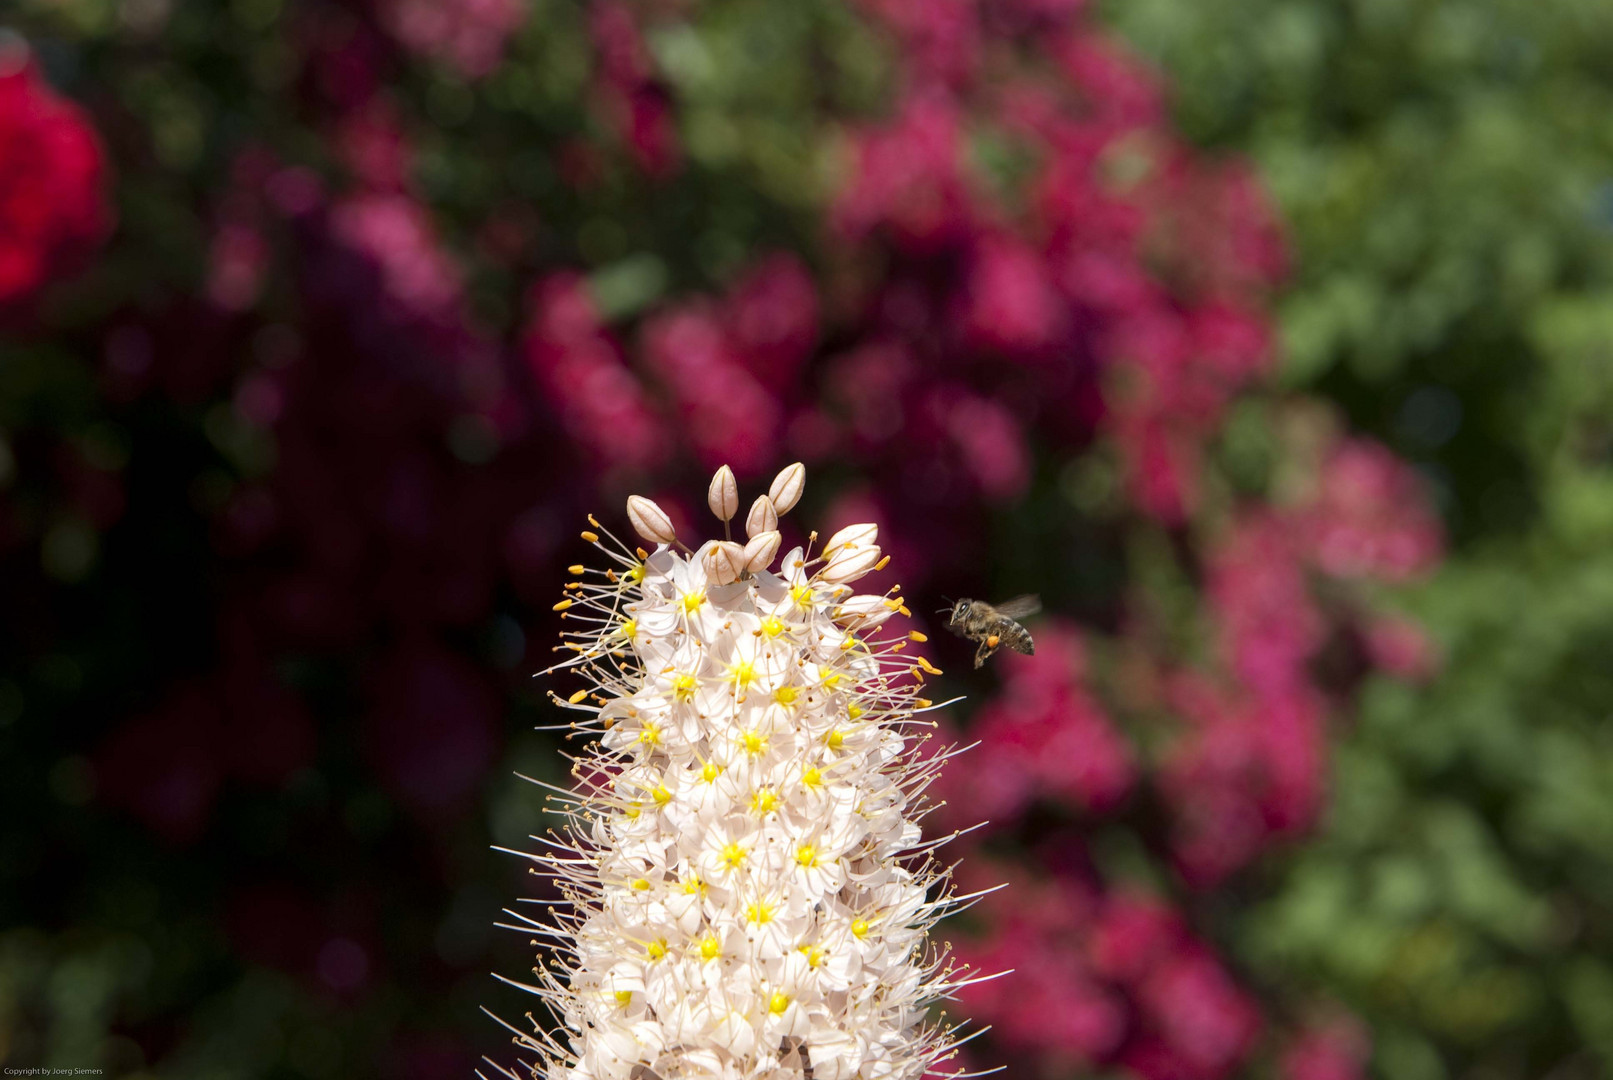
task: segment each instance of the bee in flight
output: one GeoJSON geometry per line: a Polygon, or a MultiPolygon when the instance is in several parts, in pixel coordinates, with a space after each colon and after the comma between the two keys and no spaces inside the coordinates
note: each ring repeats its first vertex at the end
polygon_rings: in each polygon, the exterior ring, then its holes
{"type": "Polygon", "coordinates": [[[978,600],[961,598],[951,606],[947,627],[958,636],[978,643],[974,666],[977,670],[1002,645],[1029,656],[1035,652],[1031,635],[1017,620],[1029,617],[1042,609],[1039,596],[1025,595],[994,605],[978,600]]]}

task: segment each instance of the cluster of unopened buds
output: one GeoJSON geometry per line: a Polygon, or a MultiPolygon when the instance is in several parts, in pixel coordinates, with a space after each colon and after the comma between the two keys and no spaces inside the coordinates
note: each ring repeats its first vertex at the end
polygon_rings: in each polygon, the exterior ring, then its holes
{"type": "Polygon", "coordinates": [[[931,752],[922,679],[937,669],[903,651],[924,635],[880,636],[883,625],[907,610],[897,592],[855,595],[850,584],[885,565],[873,523],[842,528],[814,555],[815,536],[782,556],[778,522],[801,498],[806,470],[795,463],[749,508],[745,544],[730,537],[740,503],[734,476],[726,466],[711,480],[709,505],[730,536],[691,549],[680,541],[667,514],[649,499],[629,498],[628,519],[654,552],[618,543],[596,520],[584,535],[613,565],[592,572],[579,565],[558,607],[571,627],[561,648],[572,654],[556,666],[585,677],[587,687],[556,703],[583,714],[571,731],[597,736],[574,761],[575,786],[549,795],[568,820],[531,859],[556,882],[567,905],[515,927],[541,934],[553,953],[528,989],[546,1000],[563,1030],[515,1032],[535,1074],[571,1080],[803,1077],[807,1080],[911,1080],[946,1069],[963,1037],[937,1011],[938,1003],[977,977],[928,941],[934,921],[976,898],[952,894],[949,871],[932,853],[956,833],[921,842],[919,822],[936,805],[924,794],[951,750],[931,752]]]}

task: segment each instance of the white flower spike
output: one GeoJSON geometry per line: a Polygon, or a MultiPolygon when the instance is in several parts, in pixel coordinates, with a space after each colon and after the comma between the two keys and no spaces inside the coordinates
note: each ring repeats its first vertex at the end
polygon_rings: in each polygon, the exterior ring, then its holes
{"type": "MultiPolygon", "coordinates": [[[[957,1077],[958,1030],[930,1017],[931,1008],[977,976],[927,941],[935,920],[975,899],[951,894],[948,869],[932,853],[947,837],[920,842],[919,820],[933,807],[924,793],[953,749],[931,752],[922,679],[937,669],[903,650],[923,635],[876,636],[887,617],[910,614],[896,592],[857,595],[840,582],[871,571],[880,552],[866,527],[827,563],[796,548],[773,570],[779,533],[758,529],[748,546],[716,541],[687,556],[663,542],[648,556],[584,533],[615,565],[579,575],[558,607],[568,624],[565,668],[584,678],[583,688],[556,703],[578,713],[572,733],[599,737],[574,759],[575,788],[550,795],[569,822],[530,860],[555,883],[566,904],[543,919],[513,913],[514,928],[535,933],[552,951],[525,989],[545,999],[560,1027],[511,1032],[529,1056],[521,1073],[546,1080],[919,1080],[927,1073],[957,1077]]],[[[785,487],[798,497],[805,471],[797,464],[785,487]]],[[[635,502],[634,527],[654,520],[635,502]]]]}

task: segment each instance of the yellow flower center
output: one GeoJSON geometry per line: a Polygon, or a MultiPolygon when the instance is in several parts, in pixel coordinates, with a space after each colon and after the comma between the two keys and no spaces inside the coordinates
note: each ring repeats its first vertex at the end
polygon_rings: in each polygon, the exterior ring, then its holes
{"type": "MultiPolygon", "coordinates": [[[[651,960],[658,960],[666,956],[668,949],[666,938],[659,938],[650,942],[646,947],[647,954],[651,960]]],[[[812,961],[809,955],[809,964],[812,961]]]]}
{"type": "Polygon", "coordinates": [[[651,887],[650,882],[646,879],[641,877],[632,882],[632,889],[639,891],[648,891],[651,887]]]}
{"type": "Polygon", "coordinates": [[[662,785],[656,787],[652,794],[655,802],[660,806],[665,806],[671,801],[673,796],[669,789],[662,785]]]}
{"type": "Polygon", "coordinates": [[[773,917],[772,909],[764,903],[758,902],[748,906],[745,910],[745,916],[748,921],[760,926],[769,923],[773,917]]]}
{"type": "Polygon", "coordinates": [[[790,594],[792,600],[795,605],[803,610],[811,608],[815,601],[813,589],[807,585],[803,584],[792,587],[790,594]]]}
{"type": "Polygon", "coordinates": [[[632,997],[632,992],[627,990],[620,990],[615,992],[615,999],[619,1006],[625,1007],[630,1004],[632,997]]]}
{"type": "Polygon", "coordinates": [[[640,817],[641,811],[640,806],[636,803],[631,803],[623,811],[625,816],[630,820],[636,820],[640,817]]]}
{"type": "Polygon", "coordinates": [[[826,738],[826,745],[833,750],[839,750],[843,746],[844,738],[844,734],[838,729],[834,729],[829,732],[826,738]]]}
{"type": "Polygon", "coordinates": [[[867,920],[862,918],[858,918],[853,921],[851,925],[851,930],[854,936],[860,940],[866,936],[869,930],[869,924],[867,920]]]}
{"type": "Polygon", "coordinates": [[[637,741],[647,746],[659,745],[660,737],[659,726],[651,722],[645,720],[637,741]]]}
{"type": "Polygon", "coordinates": [[[784,623],[775,616],[769,616],[761,622],[760,627],[764,634],[770,638],[776,637],[785,631],[786,627],[784,623]]]}
{"type": "Polygon", "coordinates": [[[863,710],[858,706],[854,704],[848,706],[848,717],[853,720],[858,719],[863,714],[863,710]]]}
{"type": "Polygon", "coordinates": [[[647,574],[643,565],[640,564],[634,566],[627,570],[625,576],[636,583],[642,582],[647,574]]]}
{"type": "Polygon", "coordinates": [[[621,637],[631,640],[636,636],[637,625],[635,619],[628,619],[619,625],[616,632],[621,637]]]}
{"type": "Polygon", "coordinates": [[[750,686],[757,679],[757,673],[753,664],[748,661],[738,661],[730,670],[731,677],[736,686],[742,688],[750,686]]]}
{"type": "Polygon", "coordinates": [[[802,778],[802,784],[810,788],[817,788],[823,783],[821,772],[817,767],[811,767],[804,772],[802,778]]]}
{"type": "Polygon", "coordinates": [[[823,963],[825,956],[824,950],[819,946],[812,944],[805,944],[798,947],[798,951],[804,955],[810,968],[817,969],[823,963]]]}
{"type": "Polygon", "coordinates": [[[691,875],[690,878],[683,882],[682,888],[685,895],[703,894],[706,889],[705,883],[696,875],[691,875]]]}
{"type": "Polygon", "coordinates": [[[808,844],[799,846],[795,857],[797,864],[803,867],[813,867],[817,865],[818,858],[815,846],[808,844]]]}
{"type": "Polygon", "coordinates": [[[681,602],[686,613],[693,614],[705,603],[706,597],[704,591],[700,590],[686,594],[682,597],[681,602]]]}
{"type": "Polygon", "coordinates": [[[723,863],[732,870],[743,864],[746,858],[746,852],[737,842],[730,842],[721,849],[720,856],[723,863]]]}
{"type": "Polygon", "coordinates": [[[772,994],[769,1000],[769,1010],[772,1014],[777,1015],[784,1013],[790,1004],[790,1000],[789,996],[781,991],[777,991],[772,994]]]}
{"type": "Polygon", "coordinates": [[[721,947],[717,938],[713,935],[708,935],[701,943],[700,950],[702,958],[707,961],[715,959],[721,955],[721,947]]]}
{"type": "Polygon", "coordinates": [[[750,731],[743,734],[739,741],[747,753],[753,756],[761,754],[767,748],[767,739],[758,732],[750,731]]]}
{"type": "Polygon", "coordinates": [[[821,685],[827,689],[834,689],[842,680],[843,676],[837,672],[832,672],[821,679],[821,685]]]}
{"type": "Polygon", "coordinates": [[[798,696],[798,688],[791,686],[780,686],[773,692],[773,701],[782,706],[790,706],[794,704],[798,696]]]}
{"type": "Polygon", "coordinates": [[[752,811],[762,815],[772,812],[777,808],[778,800],[776,793],[770,788],[765,787],[756,791],[751,797],[750,804],[752,811]]]}
{"type": "Polygon", "coordinates": [[[698,688],[698,681],[692,674],[680,673],[672,680],[672,688],[677,701],[687,703],[693,698],[698,688]]]}
{"type": "Polygon", "coordinates": [[[722,772],[722,768],[715,763],[708,761],[703,765],[700,775],[702,780],[706,782],[714,782],[722,772]]]}

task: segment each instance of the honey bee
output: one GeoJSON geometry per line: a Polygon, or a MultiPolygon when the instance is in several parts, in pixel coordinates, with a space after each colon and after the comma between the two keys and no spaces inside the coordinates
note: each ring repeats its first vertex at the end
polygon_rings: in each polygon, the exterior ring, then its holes
{"type": "Polygon", "coordinates": [[[1026,656],[1035,653],[1031,634],[1017,620],[1033,615],[1042,609],[1038,596],[1024,595],[996,605],[973,599],[960,599],[951,606],[947,627],[958,636],[978,643],[974,666],[977,670],[1002,644],[1026,656]]]}

